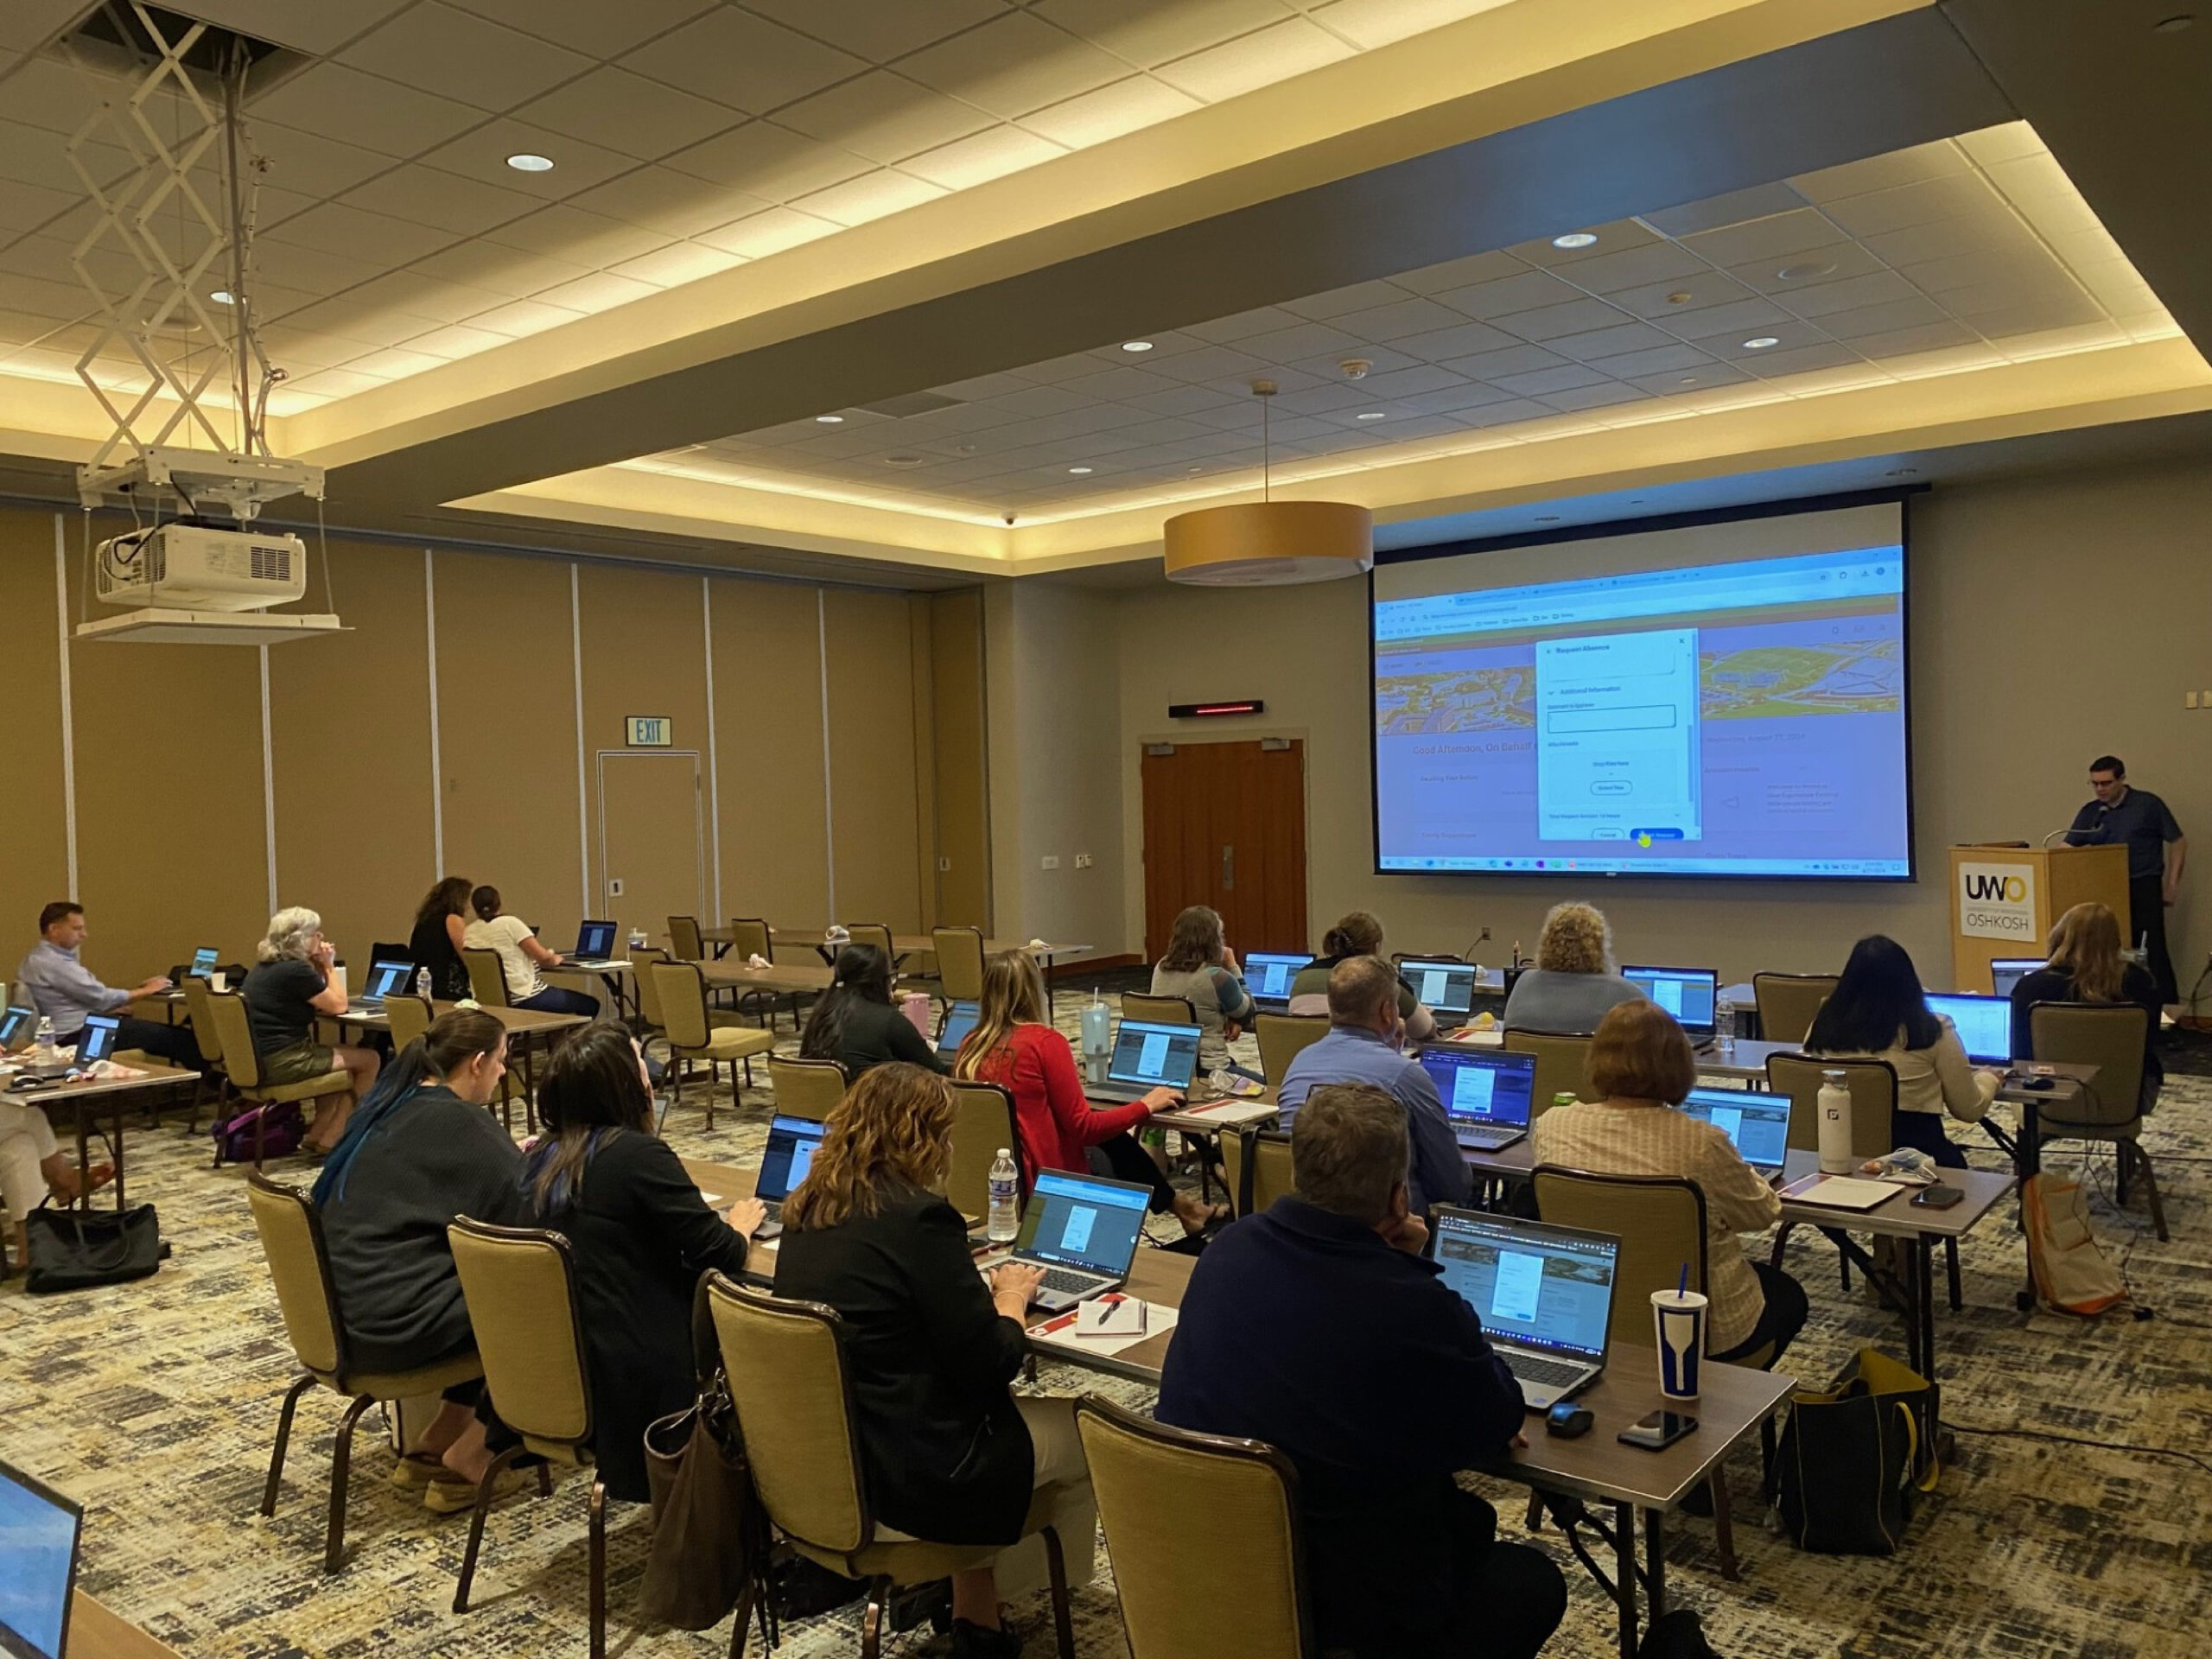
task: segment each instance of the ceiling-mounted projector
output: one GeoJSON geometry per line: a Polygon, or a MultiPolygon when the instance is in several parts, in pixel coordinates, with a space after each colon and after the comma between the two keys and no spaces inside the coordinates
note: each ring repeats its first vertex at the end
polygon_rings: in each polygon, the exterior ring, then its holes
{"type": "Polygon", "coordinates": [[[99,543],[96,554],[96,594],[103,602],[118,606],[150,606],[226,613],[252,611],[302,600],[306,594],[306,550],[299,537],[254,530],[230,531],[173,522],[153,529],[121,535],[99,543]]]}

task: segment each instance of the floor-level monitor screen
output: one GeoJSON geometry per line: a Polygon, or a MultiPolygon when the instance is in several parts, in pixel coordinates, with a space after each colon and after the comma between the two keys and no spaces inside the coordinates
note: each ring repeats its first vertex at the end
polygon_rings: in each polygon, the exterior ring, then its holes
{"type": "Polygon", "coordinates": [[[1376,868],[1383,872],[1512,872],[1909,880],[1911,868],[1903,507],[1885,504],[1630,532],[1492,550],[1385,556],[1372,575],[1373,724],[1376,868]]]}

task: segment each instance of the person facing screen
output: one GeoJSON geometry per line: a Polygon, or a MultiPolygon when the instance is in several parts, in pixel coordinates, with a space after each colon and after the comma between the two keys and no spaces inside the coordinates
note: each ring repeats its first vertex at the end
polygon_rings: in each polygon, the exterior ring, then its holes
{"type": "Polygon", "coordinates": [[[1824,1058],[1872,1058],[1886,1061],[1897,1075],[1897,1101],[1891,1136],[1894,1146],[1918,1147],[1946,1167],[1967,1167],[1964,1154],[1946,1136],[1942,1122],[1945,1112],[1963,1123],[1977,1122],[1986,1114],[2001,1079],[1997,1071],[1973,1067],[1951,1020],[1930,1010],[1915,966],[1904,947],[1885,935],[1863,938],[1853,949],[1834,991],[1821,1007],[1805,1040],[1805,1052],[1824,1058]]]}
{"type": "Polygon", "coordinates": [[[2100,903],[2075,905],[2060,918],[2048,938],[2049,958],[2043,967],[2020,978],[2011,994],[2012,1052],[2018,1057],[2032,1056],[2031,1011],[2036,1003],[2049,1002],[2132,1003],[2145,1008],[2147,1017],[2139,1109],[2152,1110],[2164,1080],[2164,1067],[2155,1049],[2163,1001],[2155,976],[2145,968],[2122,957],[2120,926],[2113,912],[2100,903]]]}
{"type": "Polygon", "coordinates": [[[1643,999],[1642,992],[1617,972],[1609,925],[1601,912],[1588,904],[1572,901],[1555,906],[1547,915],[1538,940],[1535,966],[1521,973],[1507,1001],[1503,1022],[1507,1027],[1575,1034],[1594,1032],[1605,1013],[1617,1005],[1643,999]]]}
{"type": "Polygon", "coordinates": [[[1167,953],[1154,967],[1150,989],[1153,995],[1181,997],[1190,1001],[1201,1030],[1200,1067],[1208,1075],[1235,1065],[1227,1044],[1236,1039],[1255,1010],[1243,983],[1236,954],[1226,942],[1221,916],[1206,906],[1192,906],[1179,912],[1173,924],[1167,953]]]}
{"type": "Polygon", "coordinates": [[[899,1060],[944,1074],[951,1069],[893,1000],[893,970],[890,958],[877,946],[863,943],[845,944],[836,956],[831,988],[817,1001],[801,1035],[800,1058],[836,1061],[855,1080],[876,1065],[899,1060]]]}
{"type": "MultiPolygon", "coordinates": [[[[1325,1016],[1328,1012],[1327,993],[1330,973],[1342,962],[1354,957],[1372,957],[1387,960],[1382,925],[1371,912],[1354,910],[1342,917],[1324,936],[1321,953],[1300,969],[1291,982],[1287,1012],[1293,1015],[1325,1016]]],[[[1433,1014],[1421,1003],[1412,985],[1400,975],[1398,1005],[1407,1042],[1425,1043],[1435,1032],[1437,1023],[1433,1014]]]]}

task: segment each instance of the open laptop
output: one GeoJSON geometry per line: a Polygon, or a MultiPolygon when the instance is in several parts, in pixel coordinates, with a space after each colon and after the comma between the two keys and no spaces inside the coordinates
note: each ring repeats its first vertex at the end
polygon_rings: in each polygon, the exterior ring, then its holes
{"type": "Polygon", "coordinates": [[[1164,1087],[1187,1094],[1197,1073],[1202,1032],[1198,1027],[1124,1020],[1117,1027],[1105,1082],[1085,1085],[1086,1096],[1094,1100],[1128,1103],[1141,1099],[1154,1088],[1164,1087]]]}
{"type": "Polygon", "coordinates": [[[373,1013],[380,1009],[389,996],[408,993],[416,970],[412,963],[387,960],[373,961],[361,993],[349,999],[349,1006],[354,1010],[364,1013],[373,1013]]]}
{"type": "Polygon", "coordinates": [[[74,1052],[74,1065],[86,1068],[112,1057],[118,1045],[120,1021],[118,1016],[92,1014],[86,1017],[80,1028],[74,1052]]]}
{"type": "Polygon", "coordinates": [[[611,920],[586,920],[581,924],[577,945],[564,965],[587,970],[606,969],[619,964],[612,953],[619,933],[617,922],[611,920]]]}
{"type": "Polygon", "coordinates": [[[1480,971],[1475,964],[1455,961],[1407,958],[1397,964],[1401,977],[1410,985],[1420,1001],[1439,1017],[1439,1024],[1455,1024],[1463,1021],[1471,1013],[1480,971]]]}
{"type": "Polygon", "coordinates": [[[1782,1172],[1785,1162],[1791,1103],[1789,1097],[1764,1091],[1716,1088],[1694,1088],[1681,1107],[1684,1113],[1721,1128],[1746,1163],[1770,1181],[1782,1172]]]}
{"type": "Polygon", "coordinates": [[[1062,1171],[1039,1171],[1024,1210],[1021,1228],[1009,1252],[984,1258],[978,1265],[986,1272],[1010,1259],[1046,1269],[1032,1301],[1037,1307],[1059,1312],[1120,1286],[1128,1274],[1143,1228],[1151,1192],[1147,1186],[1062,1171]]]}
{"type": "Polygon", "coordinates": [[[949,1059],[957,1054],[962,1045],[980,1021],[980,1003],[963,1000],[952,1002],[948,1007],[937,1038],[936,1049],[940,1057],[949,1059]]]}
{"type": "Polygon", "coordinates": [[[82,1507],[7,1463],[0,1462],[0,1652],[26,1659],[62,1659],[66,1652],[74,1581],[79,1560],[83,1513],[82,1507]]]}
{"type": "Polygon", "coordinates": [[[1440,1205],[1431,1209],[1433,1259],[1442,1267],[1444,1281],[1475,1310],[1493,1350],[1519,1379],[1529,1410],[1541,1411],[1589,1386],[1601,1374],[1606,1361],[1619,1240],[1612,1236],[1517,1219],[1440,1205]]]}
{"type": "Polygon", "coordinates": [[[804,1178],[826,1133],[827,1124],[820,1121],[780,1114],[772,1116],[753,1193],[765,1205],[767,1217],[755,1236],[762,1240],[776,1237],[782,1230],[780,1214],[783,1203],[804,1178]]]}
{"type": "Polygon", "coordinates": [[[1311,958],[1288,955],[1255,952],[1246,955],[1243,960],[1245,988],[1257,1006],[1272,1013],[1287,1009],[1293,980],[1311,958]]]}
{"type": "Polygon", "coordinates": [[[1929,994],[1926,999],[1930,1011],[1951,1019],[1969,1058],[1979,1065],[2008,1066],[2012,1059],[2011,1004],[2008,997],[1961,994],[1929,994]]]}
{"type": "Polygon", "coordinates": [[[219,951],[217,947],[200,947],[195,949],[190,963],[186,969],[186,976],[207,979],[218,964],[219,951]]]}
{"type": "Polygon", "coordinates": [[[2013,989],[2021,979],[2047,965],[2045,958],[1996,958],[1990,962],[1993,993],[1999,997],[2009,998],[2013,989]]]}
{"type": "Polygon", "coordinates": [[[1712,969],[1624,965],[1620,973],[1648,999],[1670,1014],[1698,1049],[1710,1046],[1715,1036],[1718,994],[1718,973],[1712,969]]]}
{"type": "Polygon", "coordinates": [[[10,1005],[0,1015],[0,1053],[14,1054],[28,1051],[35,1040],[39,1016],[33,1007],[10,1005]]]}
{"type": "Polygon", "coordinates": [[[1467,1148],[1494,1152],[1525,1138],[1530,1123],[1535,1055],[1486,1050],[1479,1051],[1432,1046],[1421,1052],[1420,1063],[1435,1084],[1459,1146],[1467,1148]]]}

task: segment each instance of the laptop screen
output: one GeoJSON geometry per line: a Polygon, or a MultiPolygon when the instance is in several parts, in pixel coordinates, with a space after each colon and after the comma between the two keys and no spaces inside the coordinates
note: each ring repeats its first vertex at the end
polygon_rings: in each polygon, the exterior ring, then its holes
{"type": "Polygon", "coordinates": [[[110,1058],[116,1049],[120,1020],[115,1016],[87,1015],[82,1025],[75,1051],[75,1064],[82,1067],[110,1058]]]}
{"type": "Polygon", "coordinates": [[[1407,959],[1398,964],[1399,971],[1422,1004],[1436,1014],[1460,1016],[1470,1014],[1479,971],[1474,965],[1463,963],[1407,959]]]}
{"type": "Polygon", "coordinates": [[[18,1006],[9,1006],[0,1016],[0,1051],[9,1051],[29,1045],[34,1033],[37,1015],[32,1008],[18,1006]]]}
{"type": "Polygon", "coordinates": [[[937,1047],[940,1056],[954,1056],[980,1020],[980,1004],[971,1001],[956,1001],[949,1007],[938,1038],[937,1047]]]}
{"type": "Polygon", "coordinates": [[[1197,1073],[1201,1033],[1199,1027],[1122,1020],[1117,1030],[1108,1075],[1114,1083],[1148,1089],[1165,1085],[1177,1090],[1187,1089],[1197,1073]]]}
{"type": "Polygon", "coordinates": [[[0,1651],[29,1659],[59,1659],[64,1647],[83,1513],[79,1506],[5,1464],[0,1462],[0,1651]]]}
{"type": "Polygon", "coordinates": [[[1599,1361],[1606,1351],[1618,1240],[1610,1236],[1497,1217],[1440,1205],[1432,1211],[1435,1256],[1446,1283],[1476,1311],[1486,1332],[1522,1346],[1599,1361]]]}
{"type": "Polygon", "coordinates": [[[1420,1062],[1436,1085],[1446,1111],[1458,1125],[1525,1128],[1530,1122],[1535,1055],[1432,1046],[1421,1051],[1420,1062]]]}
{"type": "Polygon", "coordinates": [[[406,993],[414,970],[411,963],[379,959],[372,963],[364,991],[366,996],[380,999],[406,993]]]}
{"type": "Polygon", "coordinates": [[[1298,972],[1312,959],[1304,957],[1254,952],[1247,955],[1243,961],[1246,988],[1255,1001],[1265,1004],[1287,1004],[1291,994],[1290,987],[1298,972]]]}
{"type": "Polygon", "coordinates": [[[617,924],[610,920],[587,920],[581,924],[578,944],[574,955],[586,960],[607,960],[611,957],[617,933],[617,924]]]}
{"type": "Polygon", "coordinates": [[[1040,1262],[1067,1266],[1115,1277],[1126,1275],[1133,1261],[1151,1196],[1147,1187],[1057,1171],[1039,1171],[1025,1210],[1015,1249],[1018,1255],[1040,1262]]]}
{"type": "Polygon", "coordinates": [[[766,1143],[762,1164],[756,1182],[754,1196],[764,1202],[780,1203],[804,1180],[828,1127],[822,1122],[779,1114],[772,1117],[766,1143]]]}
{"type": "Polygon", "coordinates": [[[217,947],[200,947],[195,950],[188,973],[189,976],[207,978],[217,964],[219,953],[217,947]]]}
{"type": "Polygon", "coordinates": [[[1993,992],[1998,996],[2009,998],[2014,988],[2021,979],[2047,965],[2044,958],[2024,958],[2012,959],[1998,958],[1990,963],[1993,992]]]}
{"type": "Polygon", "coordinates": [[[1926,998],[1930,1011],[1950,1019],[1970,1059],[1981,1064],[2005,1065],[2012,1059],[2011,1004],[2008,998],[1968,995],[1932,994],[1926,998]]]}
{"type": "Polygon", "coordinates": [[[1693,1090],[1682,1105],[1684,1113],[1721,1128],[1746,1163],[1764,1173],[1780,1169],[1785,1162],[1791,1103],[1789,1097],[1760,1091],[1704,1088],[1693,1090]]]}
{"type": "Polygon", "coordinates": [[[1686,1032],[1694,1036],[1709,1036],[1714,1032],[1718,975],[1713,970],[1657,967],[1623,967],[1621,975],[1642,992],[1648,999],[1669,1013],[1686,1032]]]}

